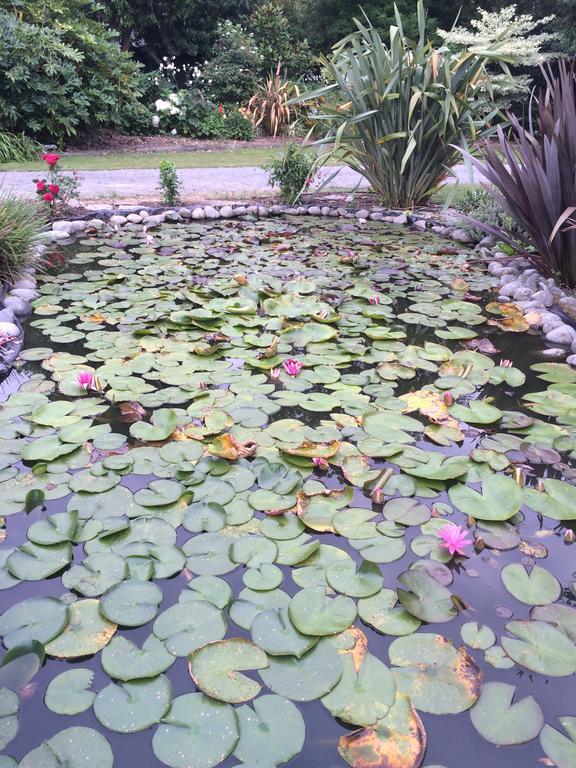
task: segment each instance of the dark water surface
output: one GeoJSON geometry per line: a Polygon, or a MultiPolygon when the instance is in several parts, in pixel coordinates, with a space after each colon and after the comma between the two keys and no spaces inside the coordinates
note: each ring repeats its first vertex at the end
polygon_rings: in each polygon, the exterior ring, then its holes
{"type": "MultiPolygon", "coordinates": [[[[86,725],[103,732],[112,746],[117,767],[160,768],[163,764],[153,754],[150,741],[155,727],[137,734],[121,735],[102,729],[91,709],[72,717],[53,715],[42,702],[48,683],[57,675],[76,666],[87,667],[96,673],[92,689],[97,692],[111,681],[101,668],[100,654],[72,661],[47,658],[41,670],[21,694],[20,730],[5,752],[18,760],[39,743],[70,725],[86,725]]],[[[502,585],[500,571],[506,563],[520,562],[524,557],[516,550],[504,552],[486,549],[453,566],[454,582],[450,588],[469,607],[451,622],[422,627],[420,631],[438,632],[461,646],[460,627],[469,620],[490,626],[500,638],[510,617],[526,619],[530,608],[517,600],[502,585]]],[[[524,745],[498,748],[481,738],[471,724],[468,711],[457,715],[436,716],[420,713],[428,735],[428,746],[423,765],[450,768],[540,768],[544,755],[538,739],[524,745]]],[[[528,376],[522,388],[486,385],[474,396],[480,398],[492,396],[497,407],[526,413],[521,400],[523,393],[544,390],[547,385],[528,369],[531,364],[542,361],[544,343],[539,335],[527,333],[506,333],[488,325],[475,328],[481,337],[489,338],[500,351],[497,357],[508,358],[528,376]]],[[[557,716],[576,713],[574,677],[548,678],[517,667],[500,671],[484,663],[483,651],[469,650],[488,681],[503,681],[517,686],[516,700],[532,694],[543,710],[546,722],[557,728],[557,716]]],[[[306,722],[306,739],[302,752],[287,764],[293,768],[341,768],[347,764],[337,753],[338,738],[355,727],[339,722],[317,701],[297,704],[306,722]]],[[[536,561],[554,574],[564,587],[560,602],[570,606],[576,604],[569,586],[575,575],[575,548],[563,543],[565,527],[526,509],[522,532],[524,540],[543,543],[548,549],[548,559],[536,561]]],[[[69,497],[47,502],[44,509],[36,508],[29,515],[15,514],[6,518],[7,537],[3,546],[17,546],[26,540],[27,527],[49,514],[66,510],[69,497]]],[[[43,595],[61,597],[65,592],[59,574],[43,581],[24,582],[0,594],[0,612],[28,597],[43,595]]],[[[447,450],[424,440],[418,446],[452,455],[469,454],[491,428],[470,430],[463,444],[453,444],[447,450]]],[[[44,372],[40,363],[26,362],[1,384],[0,399],[5,399],[33,374],[44,372]]],[[[195,690],[188,673],[186,659],[178,658],[167,673],[176,696],[195,690]]],[[[358,619],[356,623],[367,636],[370,652],[388,664],[388,647],[395,638],[377,633],[358,619]]],[[[25,348],[49,346],[56,350],[82,354],[83,341],[61,346],[50,341],[36,328],[28,326],[25,348]]],[[[408,336],[404,343],[422,345],[427,339],[445,345],[454,350],[463,348],[459,342],[438,340],[431,328],[405,324],[408,336]]],[[[169,579],[156,580],[165,595],[158,613],[175,603],[187,582],[182,574],[169,579]]],[[[396,588],[398,575],[417,557],[409,549],[400,561],[381,565],[385,587],[396,588]]],[[[314,427],[328,415],[295,408],[284,408],[269,419],[297,418],[314,427]]],[[[434,380],[434,376],[421,370],[415,380],[400,381],[395,395],[418,388],[434,380]]],[[[323,543],[338,545],[360,563],[360,555],[343,536],[320,534],[323,543]]],[[[154,477],[142,475],[125,475],[120,483],[134,491],[146,486],[154,477]]],[[[139,628],[118,630],[139,645],[151,632],[152,622],[139,628]]],[[[319,477],[330,487],[341,487],[344,481],[338,469],[333,468],[319,477]]],[[[381,510],[359,487],[351,506],[381,510]]],[[[242,587],[242,566],[225,576],[236,596],[242,587]]],[[[290,577],[291,568],[284,566],[285,580],[281,588],[292,595],[299,590],[290,577]]],[[[357,232],[332,221],[335,240],[344,232],[348,239],[357,232]]],[[[229,622],[227,637],[249,637],[249,633],[229,622]]],[[[283,224],[247,224],[248,230],[282,229],[283,224]]],[[[406,543],[421,532],[417,526],[407,529],[406,543]]],[[[75,562],[83,561],[82,545],[75,545],[75,562]]],[[[191,536],[189,532],[179,529],[178,546],[191,536]]],[[[546,465],[533,465],[535,476],[547,473],[546,465]]],[[[372,465],[383,468],[396,465],[377,458],[372,465]]],[[[126,424],[112,423],[113,430],[127,434],[126,424]]],[[[220,765],[228,768],[239,764],[233,756],[220,765]]],[[[203,247],[214,256],[209,233],[203,247]]],[[[69,264],[65,271],[83,270],[85,265],[69,264]]],[[[402,299],[396,307],[397,314],[410,303],[402,299]]],[[[68,250],[84,252],[90,248],[85,244],[68,250]]],[[[433,502],[449,501],[444,491],[433,502]]],[[[250,277],[250,264],[239,267],[250,277]]],[[[363,232],[382,231],[374,224],[363,232]]],[[[359,362],[346,372],[366,367],[359,362]]],[[[463,517],[459,512],[453,518],[460,523],[463,517]]],[[[552,468],[549,476],[559,476],[552,468]]],[[[326,239],[330,231],[324,224],[326,239]]]]}

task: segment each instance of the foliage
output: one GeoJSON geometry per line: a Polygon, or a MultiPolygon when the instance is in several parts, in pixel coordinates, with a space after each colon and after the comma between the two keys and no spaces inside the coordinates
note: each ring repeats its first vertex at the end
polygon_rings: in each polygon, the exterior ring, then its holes
{"type": "MultiPolygon", "coordinates": [[[[499,229],[503,228],[510,231],[516,228],[513,219],[506,213],[486,188],[473,188],[468,190],[458,204],[459,210],[478,221],[499,229]]],[[[461,222],[463,228],[476,239],[481,239],[484,233],[468,219],[461,222]]]]}
{"type": "Polygon", "coordinates": [[[499,60],[497,46],[488,47],[484,54],[455,53],[444,47],[436,49],[427,39],[424,7],[422,0],[418,2],[419,32],[417,41],[410,40],[404,32],[401,16],[397,15],[397,25],[390,28],[389,46],[374,27],[356,21],[357,31],[339,42],[330,58],[320,57],[329,79],[328,85],[303,95],[302,101],[307,102],[322,98],[326,100],[312,120],[324,127],[325,135],[318,143],[333,146],[325,158],[337,156],[367,179],[384,204],[403,207],[424,202],[436,191],[459,155],[454,145],[477,138],[487,131],[493,113],[490,101],[479,95],[481,85],[487,81],[485,66],[489,59],[499,60]]]}
{"type": "Polygon", "coordinates": [[[551,68],[545,68],[546,88],[540,92],[537,103],[536,125],[525,128],[516,117],[510,115],[512,135],[508,136],[499,127],[497,144],[487,143],[482,146],[480,158],[470,158],[472,162],[487,178],[492,185],[489,189],[495,199],[515,222],[516,230],[490,226],[481,222],[473,222],[482,230],[497,237],[520,251],[527,251],[527,256],[541,272],[572,286],[576,285],[576,230],[562,225],[573,214],[576,197],[576,106],[574,72],[574,66],[560,61],[556,75],[551,68]]]}
{"type": "Polygon", "coordinates": [[[282,157],[271,161],[265,165],[265,169],[270,171],[269,185],[274,186],[279,185],[282,199],[291,203],[295,202],[301,193],[311,184],[314,164],[313,158],[298,144],[289,142],[282,157]]]}
{"type": "Polygon", "coordinates": [[[264,77],[280,63],[287,71],[290,77],[298,77],[308,74],[313,66],[311,50],[306,39],[300,40],[296,39],[293,34],[283,6],[278,0],[273,0],[258,5],[250,17],[250,27],[258,47],[261,59],[260,77],[264,77]]]}
{"type": "Polygon", "coordinates": [[[177,173],[176,166],[172,162],[165,160],[161,160],[159,167],[159,179],[158,188],[162,195],[162,202],[168,205],[172,205],[179,201],[180,194],[181,182],[177,173]]]}
{"type": "Polygon", "coordinates": [[[2,131],[0,134],[0,163],[21,162],[37,159],[42,149],[42,145],[28,137],[23,133],[17,134],[2,131]]]}
{"type": "Polygon", "coordinates": [[[22,131],[61,142],[83,129],[92,129],[100,125],[121,125],[123,108],[134,105],[138,97],[138,66],[118,46],[114,33],[92,18],[88,0],[25,0],[15,10],[0,10],[0,121],[6,130],[22,131]]]}
{"type": "Polygon", "coordinates": [[[208,61],[202,71],[202,81],[207,97],[214,102],[229,103],[239,103],[247,99],[254,91],[256,83],[256,75],[260,68],[261,59],[259,51],[252,34],[248,32],[240,25],[227,20],[218,26],[214,46],[214,55],[208,61]]]}
{"type": "MultiPolygon", "coordinates": [[[[497,44],[500,55],[507,57],[518,67],[527,68],[538,67],[554,54],[543,52],[553,43],[557,42],[557,34],[545,31],[538,31],[541,27],[548,28],[555,17],[551,15],[535,19],[531,14],[519,14],[515,4],[492,11],[479,9],[479,16],[471,20],[469,29],[462,27],[454,27],[450,31],[438,30],[438,34],[450,47],[480,54],[497,44]]],[[[492,87],[504,103],[509,103],[511,99],[528,94],[533,80],[529,75],[516,72],[512,79],[497,73],[491,79],[492,87]]]]}
{"type": "Polygon", "coordinates": [[[287,129],[292,119],[296,114],[296,110],[287,103],[291,98],[298,95],[298,87],[292,82],[284,78],[279,63],[276,69],[263,83],[259,83],[255,93],[249,101],[245,110],[246,114],[251,117],[255,128],[262,126],[265,134],[275,136],[287,129]]]}
{"type": "Polygon", "coordinates": [[[39,212],[36,204],[18,197],[10,193],[0,196],[0,279],[4,281],[12,281],[17,278],[23,268],[30,263],[33,258],[33,248],[45,224],[44,216],[39,212]]]}

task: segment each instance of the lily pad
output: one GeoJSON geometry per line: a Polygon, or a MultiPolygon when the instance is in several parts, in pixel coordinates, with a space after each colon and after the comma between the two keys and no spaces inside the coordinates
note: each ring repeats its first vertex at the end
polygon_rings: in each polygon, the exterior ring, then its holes
{"type": "Polygon", "coordinates": [[[110,730],[120,733],[133,733],[144,730],[154,724],[160,722],[169,709],[172,698],[172,688],[169,680],[164,674],[153,678],[145,680],[135,680],[118,684],[111,683],[99,692],[94,701],[94,713],[97,719],[102,725],[110,730]]]}
{"type": "Polygon", "coordinates": [[[289,700],[281,696],[271,694],[261,696],[255,699],[252,707],[246,704],[236,709],[240,733],[240,737],[234,751],[234,756],[244,764],[276,766],[286,763],[300,752],[304,744],[305,734],[304,719],[296,706],[289,700]]]}
{"type": "Polygon", "coordinates": [[[245,675],[241,674],[242,670],[262,669],[268,666],[268,660],[265,653],[253,643],[239,638],[234,638],[205,645],[189,655],[189,671],[195,685],[202,691],[213,698],[235,704],[244,702],[256,697],[262,688],[258,683],[245,675]]]}
{"type": "Polygon", "coordinates": [[[544,725],[544,718],[541,708],[531,695],[515,703],[513,701],[516,690],[515,686],[499,682],[490,682],[483,686],[479,697],[474,707],[470,711],[470,717],[473,725],[480,735],[490,742],[499,746],[523,744],[536,738],[544,725]]]}
{"type": "Polygon", "coordinates": [[[94,673],[91,669],[79,668],[62,672],[50,682],[47,688],[44,701],[48,709],[60,715],[75,715],[83,712],[91,707],[95,698],[96,694],[90,690],[94,677],[94,673]]]}

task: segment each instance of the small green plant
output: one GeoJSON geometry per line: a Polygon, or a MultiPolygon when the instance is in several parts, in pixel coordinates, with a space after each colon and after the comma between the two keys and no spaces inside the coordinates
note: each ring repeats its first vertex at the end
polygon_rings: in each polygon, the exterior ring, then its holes
{"type": "Polygon", "coordinates": [[[201,133],[203,137],[215,139],[236,140],[251,141],[254,136],[254,130],[251,120],[239,111],[237,107],[233,105],[226,107],[220,105],[211,111],[204,119],[202,125],[201,133]]]}
{"type": "Polygon", "coordinates": [[[13,162],[18,163],[37,159],[42,150],[42,146],[37,142],[23,134],[16,134],[2,131],[0,134],[0,163],[9,163],[13,162]]]}
{"type": "Polygon", "coordinates": [[[34,261],[34,255],[33,250],[39,236],[45,225],[45,219],[34,202],[25,200],[9,193],[0,198],[0,281],[13,282],[19,275],[24,267],[34,261]]]}
{"type": "Polygon", "coordinates": [[[282,199],[291,203],[296,201],[302,192],[306,190],[312,182],[312,171],[314,164],[313,158],[297,143],[289,143],[282,157],[268,162],[263,168],[270,171],[269,186],[279,186],[282,199]]]}
{"type": "MultiPolygon", "coordinates": [[[[463,213],[473,217],[475,221],[500,229],[515,230],[516,226],[511,216],[507,214],[486,188],[482,188],[468,190],[463,197],[458,206],[463,213]]],[[[486,234],[467,218],[459,223],[472,236],[476,239],[480,239],[486,234]]]]}
{"type": "Polygon", "coordinates": [[[166,160],[161,160],[159,167],[159,178],[158,189],[162,194],[162,202],[168,205],[172,205],[180,200],[180,194],[181,182],[178,176],[174,163],[166,160]]]}

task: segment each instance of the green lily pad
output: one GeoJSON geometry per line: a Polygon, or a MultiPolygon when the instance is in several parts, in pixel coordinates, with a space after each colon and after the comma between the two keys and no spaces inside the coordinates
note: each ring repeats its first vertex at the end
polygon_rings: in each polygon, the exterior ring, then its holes
{"type": "Polygon", "coordinates": [[[218,765],[232,753],[238,741],[239,736],[237,716],[234,709],[228,704],[222,703],[200,693],[190,693],[175,698],[170,709],[155,732],[152,742],[153,752],[160,761],[171,768],[188,768],[193,765],[197,768],[213,768],[218,765]]]}
{"type": "Polygon", "coordinates": [[[523,744],[536,738],[544,725],[544,718],[541,708],[531,695],[515,703],[513,701],[516,690],[515,686],[499,682],[490,682],[483,686],[479,697],[476,703],[470,711],[470,717],[473,725],[480,735],[490,742],[499,746],[523,744]]]}
{"type": "Polygon", "coordinates": [[[363,621],[378,632],[386,635],[397,636],[409,635],[418,630],[422,622],[405,609],[402,605],[398,605],[398,596],[394,590],[383,589],[376,594],[370,597],[358,600],[358,614],[363,621]]]}
{"type": "Polygon", "coordinates": [[[466,622],[460,629],[460,634],[463,642],[470,647],[475,649],[486,650],[493,646],[496,642],[496,637],[492,629],[486,625],[479,626],[477,622],[466,622]]]}
{"type": "Polygon", "coordinates": [[[571,675],[576,671],[576,645],[569,640],[565,634],[551,625],[541,621],[511,621],[506,626],[507,631],[514,635],[514,639],[505,636],[501,638],[502,647],[508,656],[519,665],[541,674],[554,677],[571,675]]]}
{"type": "Polygon", "coordinates": [[[559,768],[570,768],[575,764],[576,756],[576,717],[560,717],[559,720],[567,735],[565,735],[558,730],[547,724],[543,728],[540,735],[540,742],[543,750],[549,759],[559,768]]]}
{"type": "Polygon", "coordinates": [[[510,519],[520,510],[523,500],[522,488],[510,478],[502,475],[493,474],[483,478],[481,492],[476,491],[464,485],[456,485],[449,489],[449,498],[452,503],[465,514],[483,521],[505,521],[510,519]]]}
{"type": "Polygon", "coordinates": [[[262,669],[268,666],[268,660],[265,653],[257,646],[249,641],[237,638],[234,638],[208,644],[194,651],[189,657],[189,668],[192,679],[197,688],[213,698],[230,703],[241,703],[256,697],[262,688],[258,683],[245,675],[241,674],[242,670],[262,669]]]}
{"type": "Polygon", "coordinates": [[[3,686],[0,690],[0,749],[4,750],[9,743],[14,739],[18,732],[19,723],[18,722],[18,715],[20,702],[17,693],[3,686]]]}
{"type": "Polygon", "coordinates": [[[154,623],[153,628],[154,635],[163,641],[168,651],[175,656],[184,657],[207,644],[223,639],[226,633],[227,625],[222,610],[210,602],[191,599],[173,605],[160,614],[154,623]]]}
{"type": "Polygon", "coordinates": [[[35,641],[45,645],[60,634],[67,625],[69,617],[69,611],[67,606],[59,600],[49,597],[40,597],[36,598],[29,598],[9,608],[0,618],[0,634],[7,649],[20,645],[25,645],[35,641]]]}
{"type": "Polygon", "coordinates": [[[340,595],[334,598],[327,597],[325,588],[320,586],[303,589],[294,596],[289,607],[290,618],[297,630],[304,634],[316,636],[332,635],[343,631],[353,624],[357,614],[356,605],[351,598],[340,595]]]}
{"type": "Polygon", "coordinates": [[[170,707],[172,696],[172,688],[169,680],[164,674],[153,678],[144,680],[135,680],[118,684],[111,683],[99,692],[94,701],[94,713],[97,719],[102,725],[110,730],[120,733],[133,733],[144,730],[154,724],[160,722],[170,707]]]}
{"type": "Polygon", "coordinates": [[[65,715],[75,715],[83,712],[91,707],[95,698],[96,694],[89,690],[93,684],[94,672],[89,669],[79,668],[62,672],[50,682],[47,688],[44,701],[47,708],[56,714],[65,715]]]}
{"type": "Polygon", "coordinates": [[[452,602],[452,593],[426,572],[418,570],[410,570],[403,573],[398,577],[398,581],[407,589],[397,589],[398,598],[403,607],[416,618],[429,623],[441,623],[449,621],[459,613],[452,602]]]}
{"type": "Polygon", "coordinates": [[[341,656],[327,640],[321,640],[317,645],[299,658],[291,656],[270,656],[267,668],[261,669],[259,673],[265,685],[277,694],[296,701],[309,701],[322,697],[332,690],[341,678],[343,671],[341,656]]]}
{"type": "Polygon", "coordinates": [[[245,765],[258,765],[277,766],[287,762],[300,753],[304,744],[305,734],[305,725],[303,717],[296,706],[289,700],[281,696],[272,694],[261,696],[255,699],[252,706],[245,704],[236,710],[240,732],[240,736],[233,755],[245,765]]]}
{"type": "Polygon", "coordinates": [[[152,414],[150,425],[143,421],[138,421],[130,426],[130,433],[135,439],[150,442],[161,441],[167,439],[177,426],[178,421],[176,413],[170,409],[159,409],[152,414]]]}
{"type": "Polygon", "coordinates": [[[130,639],[117,634],[102,651],[101,660],[102,668],[110,677],[122,681],[128,681],[155,677],[166,671],[174,662],[175,658],[158,638],[153,635],[149,636],[144,642],[141,649],[130,639]]]}
{"type": "Polygon", "coordinates": [[[390,661],[397,666],[393,669],[399,691],[409,696],[414,705],[418,710],[435,714],[455,714],[469,709],[477,700],[481,690],[482,674],[472,658],[463,647],[457,649],[443,636],[430,633],[417,633],[412,635],[395,639],[389,649],[390,661]]]}
{"type": "Polygon", "coordinates": [[[529,605],[547,605],[553,603],[560,597],[562,589],[560,582],[545,569],[539,566],[534,566],[528,570],[523,565],[512,563],[504,567],[501,572],[501,577],[505,587],[518,600],[529,605]]]}
{"type": "Polygon", "coordinates": [[[162,590],[155,584],[146,581],[130,580],[115,585],[104,594],[100,601],[100,611],[106,619],[122,626],[134,627],[143,625],[155,617],[160,603],[163,598],[162,590]]]}
{"type": "Polygon", "coordinates": [[[117,625],[102,616],[99,610],[99,601],[95,599],[86,599],[72,603],[69,607],[69,621],[63,631],[45,647],[47,655],[62,658],[77,658],[94,654],[101,650],[110,640],[116,631],[117,625]]]}
{"type": "Polygon", "coordinates": [[[19,768],[65,768],[113,768],[113,753],[108,741],[105,737],[92,728],[79,726],[65,729],[41,744],[40,746],[28,753],[19,763],[19,768]]]}

